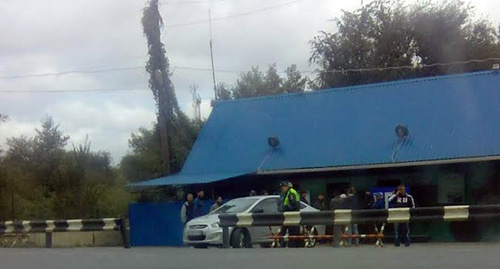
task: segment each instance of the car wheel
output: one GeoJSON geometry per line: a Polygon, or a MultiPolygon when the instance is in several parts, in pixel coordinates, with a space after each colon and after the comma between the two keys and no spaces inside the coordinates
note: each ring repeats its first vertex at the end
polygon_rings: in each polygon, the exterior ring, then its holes
{"type": "Polygon", "coordinates": [[[250,236],[246,230],[242,229],[235,229],[231,237],[231,246],[234,248],[250,248],[252,247],[251,240],[250,236]]]}

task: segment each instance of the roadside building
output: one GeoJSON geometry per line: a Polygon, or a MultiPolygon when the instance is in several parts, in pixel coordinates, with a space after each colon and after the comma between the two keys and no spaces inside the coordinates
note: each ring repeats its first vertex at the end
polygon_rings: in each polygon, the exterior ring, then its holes
{"type": "MultiPolygon", "coordinates": [[[[307,190],[312,198],[323,192],[329,196],[335,191],[345,191],[350,185],[361,191],[382,188],[394,188],[402,183],[409,187],[419,206],[463,204],[498,203],[500,190],[500,73],[495,71],[473,73],[417,79],[317,91],[313,92],[228,101],[217,103],[193,147],[180,174],[145,181],[129,186],[134,189],[153,188],[175,185],[188,189],[204,188],[225,197],[246,196],[250,190],[276,190],[280,180],[287,179],[295,183],[297,189],[307,190]]],[[[453,224],[423,224],[412,229],[416,233],[424,230],[435,240],[462,239],[477,236],[460,232],[474,223],[453,224]]],[[[473,227],[479,231],[486,227],[473,227]]]]}

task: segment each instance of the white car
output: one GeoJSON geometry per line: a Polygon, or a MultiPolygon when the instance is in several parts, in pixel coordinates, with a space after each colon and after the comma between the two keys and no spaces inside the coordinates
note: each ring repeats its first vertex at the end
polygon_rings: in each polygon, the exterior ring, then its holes
{"type": "MultiPolygon", "coordinates": [[[[268,196],[255,196],[239,198],[231,200],[224,204],[212,213],[193,219],[187,223],[184,230],[183,239],[185,245],[197,247],[206,247],[210,245],[218,246],[222,245],[222,229],[219,225],[219,220],[218,215],[222,213],[278,213],[277,204],[279,197],[278,195],[270,195],[268,196]]],[[[236,228],[230,227],[230,243],[233,248],[243,248],[250,247],[254,244],[261,244],[261,246],[269,246],[274,240],[266,237],[273,234],[276,235],[280,227],[254,227],[236,228]]],[[[301,202],[301,211],[320,211],[310,206],[301,202]]],[[[324,226],[319,226],[315,228],[319,234],[324,234],[324,226]]]]}

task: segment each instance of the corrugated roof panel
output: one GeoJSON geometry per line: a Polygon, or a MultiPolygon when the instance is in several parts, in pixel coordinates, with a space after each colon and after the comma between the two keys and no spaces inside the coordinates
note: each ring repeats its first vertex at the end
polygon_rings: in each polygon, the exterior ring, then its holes
{"type": "Polygon", "coordinates": [[[323,167],[350,166],[407,162],[500,155],[500,74],[495,71],[392,82],[319,91],[310,93],[235,100],[219,103],[215,108],[192,149],[181,174],[211,175],[226,174],[247,174],[262,170],[281,170],[323,167]],[[396,152],[397,144],[395,129],[399,124],[408,126],[410,137],[396,152]],[[271,136],[277,136],[281,142],[279,148],[272,150],[266,140],[271,136]]]}

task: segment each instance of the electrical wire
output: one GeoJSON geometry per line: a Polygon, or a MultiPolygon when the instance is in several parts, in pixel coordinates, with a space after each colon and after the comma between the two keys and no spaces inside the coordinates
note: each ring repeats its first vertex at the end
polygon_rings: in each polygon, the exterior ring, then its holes
{"type": "Polygon", "coordinates": [[[477,63],[492,61],[500,61],[500,58],[488,58],[486,59],[474,59],[466,61],[457,61],[446,63],[423,64],[419,65],[397,66],[390,67],[376,68],[361,68],[357,69],[331,70],[322,71],[318,70],[312,71],[305,71],[301,73],[335,73],[358,72],[382,71],[392,70],[409,69],[416,69],[432,67],[439,66],[446,66],[462,64],[477,63]]]}
{"type": "MultiPolygon", "coordinates": [[[[416,69],[432,67],[474,63],[479,63],[491,61],[500,61],[500,58],[488,58],[484,59],[474,59],[466,61],[458,61],[446,63],[440,63],[405,66],[399,66],[376,68],[343,69],[327,70],[323,71],[319,70],[309,70],[299,71],[302,73],[334,73],[357,72],[385,71],[389,70],[408,69],[416,69]]],[[[144,69],[144,66],[136,66],[134,67],[113,68],[92,70],[76,70],[50,73],[28,74],[20,75],[2,76],[0,78],[5,80],[35,77],[60,76],[74,74],[88,74],[112,72],[144,69]]],[[[173,71],[178,69],[180,70],[201,71],[212,72],[211,68],[194,67],[186,66],[173,66],[173,71]]],[[[248,71],[242,70],[216,69],[217,72],[228,73],[235,73],[237,74],[246,72],[248,71]]],[[[282,73],[286,71],[278,71],[282,73]]]]}
{"type": "Polygon", "coordinates": [[[19,75],[1,76],[0,79],[15,79],[33,77],[59,76],[73,74],[91,74],[95,73],[112,72],[123,71],[134,70],[143,69],[146,67],[142,66],[135,66],[137,67],[133,67],[111,68],[104,69],[88,70],[90,69],[82,70],[76,70],[59,72],[47,73],[29,74],[19,75]]]}
{"type": "MultiPolygon", "coordinates": [[[[251,11],[239,13],[222,17],[212,18],[212,22],[217,21],[229,19],[238,17],[251,15],[257,13],[279,8],[293,4],[298,2],[301,0],[293,0],[295,1],[291,1],[280,4],[275,5],[251,11]]],[[[199,20],[190,22],[174,24],[169,25],[165,25],[164,28],[167,29],[181,27],[193,25],[205,23],[210,21],[210,19],[201,19],[203,20],[199,20]]]]}
{"type": "Polygon", "coordinates": [[[83,89],[79,90],[71,89],[64,90],[60,89],[55,89],[33,90],[0,90],[0,93],[76,93],[83,92],[81,93],[90,92],[115,92],[132,91],[136,91],[149,92],[149,88],[96,88],[94,89],[83,89]]]}

